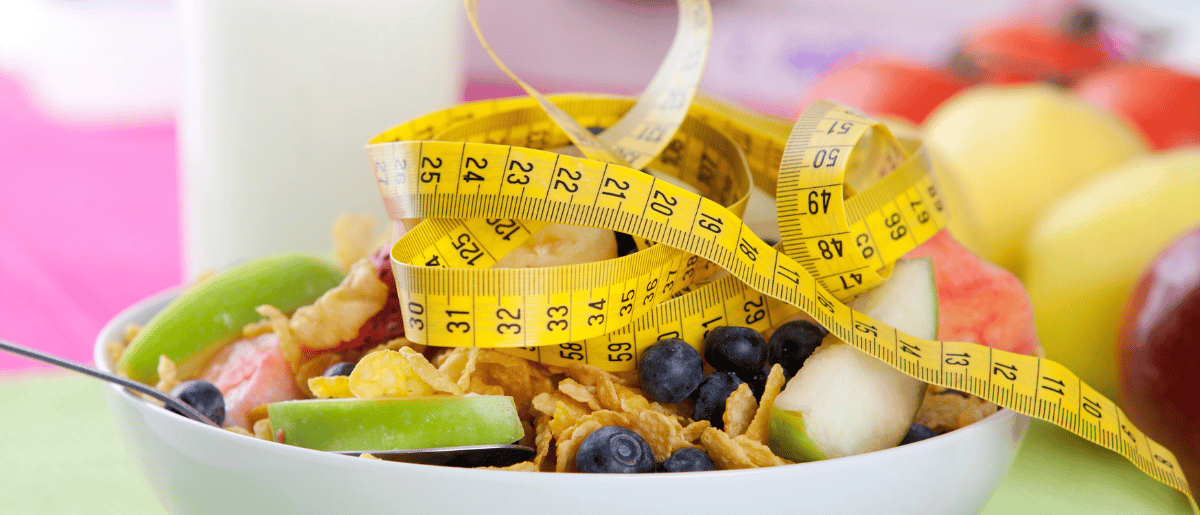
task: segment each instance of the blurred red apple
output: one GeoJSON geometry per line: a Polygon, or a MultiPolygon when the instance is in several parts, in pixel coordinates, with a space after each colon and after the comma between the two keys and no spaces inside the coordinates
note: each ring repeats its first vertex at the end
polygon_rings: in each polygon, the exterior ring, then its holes
{"type": "Polygon", "coordinates": [[[1074,87],[1076,94],[1110,111],[1122,116],[1141,130],[1156,150],[1160,150],[1200,143],[1200,78],[1163,66],[1146,63],[1128,63],[1099,71],[1084,77],[1074,87]]]}
{"type": "Polygon", "coordinates": [[[824,98],[852,107],[871,115],[889,115],[905,119],[920,125],[931,111],[949,97],[968,86],[967,82],[942,69],[892,58],[875,57],[848,61],[840,64],[818,78],[800,102],[798,113],[814,101],[824,98]]]}
{"type": "Polygon", "coordinates": [[[1194,490],[1200,479],[1200,346],[1200,228],[1196,228],[1171,244],[1152,262],[1135,289],[1123,317],[1117,354],[1117,362],[1123,406],[1131,421],[1150,437],[1176,454],[1194,490]]]}
{"type": "Polygon", "coordinates": [[[1017,83],[1045,81],[1068,85],[1087,73],[1108,64],[1111,60],[1099,37],[1100,14],[1089,6],[1076,5],[1054,13],[1052,17],[1036,17],[997,21],[975,28],[965,37],[950,67],[964,79],[995,83],[1017,83]]]}

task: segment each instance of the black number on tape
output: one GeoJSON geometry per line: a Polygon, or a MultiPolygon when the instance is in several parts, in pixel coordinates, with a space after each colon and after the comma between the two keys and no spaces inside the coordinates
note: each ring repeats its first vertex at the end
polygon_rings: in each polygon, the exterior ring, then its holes
{"type": "MultiPolygon", "coordinates": [[[[556,179],[553,186],[556,189],[562,189],[570,193],[574,193],[578,191],[578,184],[574,183],[567,183],[560,179],[556,179]]],[[[556,177],[562,177],[564,173],[571,180],[578,180],[582,177],[582,172],[575,172],[573,173],[569,170],[565,168],[559,168],[556,177]]]]}
{"type": "Polygon", "coordinates": [[[840,152],[840,148],[835,148],[831,149],[820,149],[814,154],[812,168],[831,167],[835,166],[840,152]]]}
{"type": "Polygon", "coordinates": [[[740,241],[738,246],[742,253],[751,261],[756,261],[757,256],[758,252],[753,246],[750,242],[743,238],[740,241]]]}
{"type": "Polygon", "coordinates": [[[829,204],[831,199],[831,195],[829,191],[825,190],[821,190],[820,192],[814,190],[809,192],[808,199],[808,210],[809,214],[827,213],[829,204]]]}
{"type": "Polygon", "coordinates": [[[999,375],[1010,381],[1015,381],[1017,377],[1016,373],[1018,368],[1014,365],[1007,365],[1000,363],[995,363],[993,369],[993,375],[999,375]]]}
{"type": "Polygon", "coordinates": [[[629,189],[629,183],[626,181],[621,181],[611,178],[606,178],[604,182],[604,187],[606,188],[610,186],[622,191],[617,192],[605,191],[601,191],[602,194],[620,198],[626,198],[624,191],[629,189]]]}
{"type": "Polygon", "coordinates": [[[945,356],[944,361],[947,365],[958,366],[968,366],[970,357],[968,353],[946,353],[945,356]]]}
{"type": "Polygon", "coordinates": [[[856,236],[855,241],[857,246],[861,248],[861,253],[864,259],[868,259],[875,254],[875,249],[869,245],[870,241],[870,237],[865,233],[856,236]]]}
{"type": "Polygon", "coordinates": [[[762,320],[766,315],[765,309],[762,308],[765,304],[765,299],[761,294],[758,298],[758,302],[750,301],[744,302],[743,309],[747,314],[745,320],[748,325],[762,320]]]}
{"type": "Polygon", "coordinates": [[[1065,384],[1063,381],[1045,376],[1043,376],[1042,379],[1051,383],[1058,385],[1058,388],[1053,387],[1048,385],[1041,385],[1042,388],[1060,395],[1064,395],[1064,390],[1065,384]]]}
{"type": "Polygon", "coordinates": [[[848,133],[854,124],[851,122],[841,122],[840,124],[838,120],[833,120],[830,128],[827,132],[827,134],[834,134],[836,130],[836,134],[844,135],[848,133]]]}
{"type": "MultiPolygon", "coordinates": [[[[530,178],[528,175],[508,174],[506,177],[506,182],[513,184],[522,185],[530,183],[530,178]]],[[[524,163],[514,160],[510,162],[508,169],[512,171],[514,167],[527,174],[533,170],[533,163],[524,163]]]]}
{"type": "Polygon", "coordinates": [[[821,254],[826,259],[833,259],[836,252],[836,257],[843,257],[843,246],[841,241],[836,238],[832,238],[829,240],[817,240],[817,244],[821,254]]]}
{"type": "Polygon", "coordinates": [[[675,206],[677,203],[677,199],[668,196],[660,190],[655,190],[651,198],[663,200],[661,201],[663,202],[655,201],[650,204],[651,209],[665,216],[673,216],[673,210],[670,206],[675,206]]]}
{"type": "Polygon", "coordinates": [[[698,217],[697,225],[715,234],[721,233],[723,221],[719,218],[703,213],[701,213],[699,219],[698,217]]]}

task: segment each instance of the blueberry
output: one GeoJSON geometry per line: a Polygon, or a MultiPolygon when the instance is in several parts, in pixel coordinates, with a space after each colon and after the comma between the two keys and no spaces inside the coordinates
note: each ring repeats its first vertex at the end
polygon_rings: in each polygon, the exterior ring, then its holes
{"type": "Polygon", "coordinates": [[[682,340],[673,338],[659,341],[648,348],[643,354],[638,364],[638,375],[640,386],[652,401],[671,404],[680,402],[687,398],[698,386],[703,376],[702,360],[698,352],[691,346],[682,340]]]}
{"type": "MultiPolygon", "coordinates": [[[[752,378],[746,382],[750,385],[750,388],[756,399],[761,400],[769,374],[774,364],[768,363],[752,378]]],[[[783,366],[783,376],[785,382],[793,377],[794,373],[783,366]]]]}
{"type": "Polygon", "coordinates": [[[636,473],[653,472],[655,465],[654,457],[648,442],[634,431],[618,426],[605,426],[594,431],[585,438],[578,449],[576,457],[576,466],[579,472],[592,473],[636,473]]]}
{"type": "Polygon", "coordinates": [[[768,362],[781,364],[785,369],[794,372],[799,370],[807,359],[820,344],[828,333],[824,328],[812,322],[805,320],[794,320],[786,323],[777,328],[772,334],[768,342],[767,349],[768,362]]]}
{"type": "Polygon", "coordinates": [[[324,372],[323,376],[331,377],[340,376],[349,376],[355,367],[355,363],[345,362],[339,362],[329,366],[324,372]]]}
{"type": "Polygon", "coordinates": [[[661,468],[663,472],[683,472],[716,470],[716,466],[709,456],[703,451],[697,448],[686,447],[677,451],[662,463],[661,468]]]}
{"type": "MultiPolygon", "coordinates": [[[[169,394],[194,408],[219,426],[223,425],[225,417],[225,402],[221,391],[214,384],[200,380],[189,380],[181,383],[171,390],[169,394]]],[[[168,407],[171,412],[179,413],[179,412],[168,407]]]]}
{"type": "Polygon", "coordinates": [[[716,428],[723,429],[723,417],[727,398],[744,382],[735,374],[731,372],[715,372],[703,377],[697,389],[697,395],[692,418],[697,421],[702,420],[707,420],[716,428]]]}
{"type": "Polygon", "coordinates": [[[705,342],[704,357],[708,364],[718,371],[738,373],[740,377],[746,378],[753,377],[767,361],[766,348],[766,342],[760,333],[752,328],[728,326],[715,328],[708,336],[705,342]]]}
{"type": "Polygon", "coordinates": [[[921,424],[913,424],[908,431],[901,442],[897,445],[903,445],[927,439],[936,436],[936,433],[928,427],[921,424]]]}
{"type": "Polygon", "coordinates": [[[597,126],[590,126],[586,129],[593,135],[598,135],[607,129],[605,127],[597,126]]]}

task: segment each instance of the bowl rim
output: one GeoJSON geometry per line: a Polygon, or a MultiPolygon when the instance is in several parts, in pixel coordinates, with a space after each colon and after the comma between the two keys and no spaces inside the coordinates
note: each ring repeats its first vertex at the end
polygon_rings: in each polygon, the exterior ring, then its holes
{"type": "MultiPolygon", "coordinates": [[[[1032,418],[1006,408],[1002,408],[986,418],[964,427],[926,440],[857,455],[816,461],[750,469],[709,471],[666,474],[564,474],[546,473],[534,474],[538,479],[575,484],[584,481],[629,481],[646,482],[646,476],[669,478],[690,477],[720,478],[750,474],[763,474],[775,469],[792,470],[801,466],[813,473],[863,465],[877,459],[917,459],[932,446],[951,446],[969,441],[975,434],[1018,422],[1014,418],[1032,418]]],[[[207,432],[216,438],[237,438],[240,445],[262,446],[263,452],[299,453],[309,461],[320,459],[345,459],[343,455],[267,441],[239,434],[176,415],[133,394],[119,385],[108,383],[107,387],[111,388],[121,400],[142,411],[155,413],[185,424],[192,424],[193,429],[207,432]]],[[[129,319],[140,315],[144,316],[153,304],[169,301],[187,289],[181,285],[155,293],[136,302],[117,313],[105,324],[97,335],[93,351],[96,367],[111,374],[112,368],[107,352],[108,336],[120,334],[129,319]]],[[[339,466],[383,466],[398,472],[407,469],[412,472],[457,475],[461,474],[466,478],[494,478],[496,473],[511,477],[514,471],[432,466],[426,465],[376,460],[358,459],[333,462],[339,466]]],[[[1023,439],[1028,427],[1026,422],[1017,437],[1019,441],[1023,439]]]]}

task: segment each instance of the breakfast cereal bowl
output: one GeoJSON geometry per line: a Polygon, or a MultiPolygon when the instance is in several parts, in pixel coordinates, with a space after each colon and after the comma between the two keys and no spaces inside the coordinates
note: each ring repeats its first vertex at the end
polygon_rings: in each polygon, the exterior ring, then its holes
{"type": "MultiPolygon", "coordinates": [[[[924,441],[851,457],[757,469],[653,474],[562,474],[455,468],[362,459],[259,440],[193,421],[169,412],[114,385],[106,389],[106,397],[123,442],[167,512],[178,514],[254,513],[320,514],[337,513],[573,513],[704,513],[975,514],[982,510],[1011,466],[1030,419],[1006,409],[963,428],[924,441]]],[[[142,300],[114,317],[102,330],[97,339],[94,359],[100,368],[112,371],[106,343],[119,339],[127,324],[144,324],[183,290],[173,289],[142,300]]]]}

